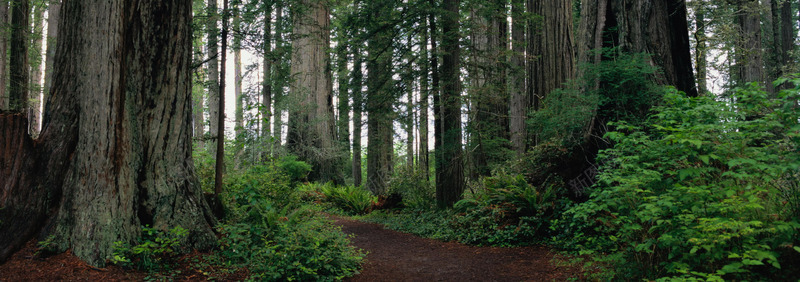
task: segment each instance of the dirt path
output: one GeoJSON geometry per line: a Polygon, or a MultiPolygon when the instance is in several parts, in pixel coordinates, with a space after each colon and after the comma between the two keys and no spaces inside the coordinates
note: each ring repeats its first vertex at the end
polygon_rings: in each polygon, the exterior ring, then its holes
{"type": "Polygon", "coordinates": [[[351,240],[353,244],[369,252],[361,274],[354,277],[350,281],[554,281],[562,281],[572,276],[571,270],[554,266],[550,262],[552,255],[545,247],[504,248],[492,247],[475,247],[452,242],[443,242],[385,229],[382,225],[360,222],[334,216],[335,224],[342,226],[344,233],[356,235],[351,240]]]}

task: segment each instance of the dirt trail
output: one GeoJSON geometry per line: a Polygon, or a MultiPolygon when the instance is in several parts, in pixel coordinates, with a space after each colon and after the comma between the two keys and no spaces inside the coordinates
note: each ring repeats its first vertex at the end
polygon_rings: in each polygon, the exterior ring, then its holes
{"type": "Polygon", "coordinates": [[[573,276],[570,269],[553,266],[550,262],[552,255],[545,247],[502,248],[494,247],[475,247],[452,242],[443,242],[385,229],[381,225],[356,221],[334,216],[335,224],[340,225],[345,233],[356,235],[351,240],[354,245],[368,251],[367,262],[364,266],[361,274],[354,277],[350,281],[554,281],[562,281],[573,276]]]}

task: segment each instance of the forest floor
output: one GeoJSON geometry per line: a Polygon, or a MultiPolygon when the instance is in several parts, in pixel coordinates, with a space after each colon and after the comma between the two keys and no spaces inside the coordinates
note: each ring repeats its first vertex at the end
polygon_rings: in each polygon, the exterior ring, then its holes
{"type": "Polygon", "coordinates": [[[470,246],[454,242],[445,242],[418,237],[413,235],[392,230],[385,229],[382,225],[357,221],[333,216],[336,224],[341,226],[344,233],[355,235],[351,239],[352,244],[369,252],[360,275],[350,278],[350,281],[563,281],[578,275],[579,271],[571,267],[560,267],[553,264],[554,255],[549,249],[540,246],[507,248],[470,246]]]}
{"type": "MultiPolygon", "coordinates": [[[[413,235],[385,229],[382,225],[357,221],[333,216],[334,223],[340,226],[345,233],[353,235],[352,244],[367,251],[366,261],[360,274],[348,280],[353,281],[563,281],[576,276],[579,271],[571,267],[556,266],[553,262],[554,253],[544,247],[523,247],[511,248],[470,246],[452,242],[445,242],[417,237],[413,235]]],[[[148,278],[148,273],[115,266],[100,268],[93,267],[82,262],[69,252],[41,258],[35,254],[36,248],[36,241],[31,241],[4,264],[0,265],[0,281],[51,281],[55,280],[78,281],[141,281],[148,278]]],[[[206,276],[200,271],[192,268],[189,261],[196,261],[202,254],[195,252],[179,259],[178,268],[172,271],[173,279],[181,281],[206,280],[206,276]]],[[[247,277],[246,273],[235,273],[226,277],[217,277],[218,280],[240,280],[247,277]]]]}

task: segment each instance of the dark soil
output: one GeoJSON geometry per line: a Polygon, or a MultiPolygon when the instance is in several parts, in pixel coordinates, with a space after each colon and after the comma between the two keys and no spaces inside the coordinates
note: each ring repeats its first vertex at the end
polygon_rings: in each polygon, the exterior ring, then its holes
{"type": "Polygon", "coordinates": [[[413,235],[385,229],[382,225],[355,221],[334,216],[335,223],[341,226],[344,232],[356,236],[350,239],[354,245],[368,251],[367,261],[360,274],[350,279],[352,281],[554,281],[562,281],[577,275],[574,269],[554,266],[551,262],[553,255],[546,247],[527,247],[511,248],[470,246],[452,242],[444,242],[422,238],[413,235]]]}
{"type": "MultiPolygon", "coordinates": [[[[352,244],[367,251],[367,261],[360,274],[348,280],[351,281],[562,281],[575,276],[578,272],[574,269],[554,266],[552,262],[553,255],[546,247],[531,247],[509,248],[469,246],[453,242],[443,242],[385,229],[381,225],[356,221],[334,216],[335,224],[342,226],[344,233],[355,235],[351,238],[352,244]]],[[[114,266],[99,268],[85,264],[68,251],[64,253],[43,258],[36,255],[36,242],[31,241],[4,264],[0,265],[0,281],[142,281],[150,275],[145,272],[114,266]]],[[[180,281],[199,281],[208,280],[210,274],[218,280],[230,281],[242,280],[248,276],[245,269],[219,276],[220,270],[208,269],[202,270],[194,268],[195,262],[203,260],[204,254],[194,252],[179,259],[178,264],[170,273],[172,279],[180,281]]]]}

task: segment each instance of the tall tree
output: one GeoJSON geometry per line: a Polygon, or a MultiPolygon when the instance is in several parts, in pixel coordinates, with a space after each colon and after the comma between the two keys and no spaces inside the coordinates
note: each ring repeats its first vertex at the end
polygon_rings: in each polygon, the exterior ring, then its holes
{"type": "Polygon", "coordinates": [[[535,111],[540,108],[543,100],[551,91],[561,87],[569,80],[573,78],[575,74],[573,30],[572,0],[555,0],[549,1],[541,0],[529,1],[532,5],[530,9],[534,15],[538,16],[540,20],[531,26],[528,42],[534,51],[529,55],[531,59],[530,88],[528,92],[532,95],[528,101],[535,111]]]}
{"type": "Polygon", "coordinates": [[[208,61],[206,66],[208,78],[208,94],[207,98],[209,117],[209,132],[210,138],[209,151],[212,155],[216,155],[215,152],[217,145],[215,140],[219,135],[219,124],[217,123],[219,116],[224,114],[219,111],[220,95],[219,79],[220,77],[219,70],[220,66],[219,59],[220,54],[218,49],[219,41],[219,14],[217,0],[207,0],[207,20],[206,24],[208,61]]]}
{"type": "Polygon", "coordinates": [[[8,55],[7,57],[9,41],[6,27],[9,23],[9,1],[3,0],[0,3],[0,27],[3,27],[0,30],[0,111],[8,110],[9,104],[9,99],[7,91],[8,75],[8,55]]]}
{"type": "Polygon", "coordinates": [[[510,74],[509,111],[509,132],[510,144],[512,148],[519,156],[525,152],[526,146],[526,128],[525,121],[527,117],[528,99],[526,98],[525,79],[525,65],[524,54],[526,46],[525,39],[525,9],[523,0],[511,0],[512,9],[512,48],[510,74]]]}
{"type": "Polygon", "coordinates": [[[273,77],[272,66],[273,55],[272,46],[272,20],[273,4],[271,0],[264,4],[264,30],[262,48],[263,52],[262,69],[263,74],[262,83],[262,103],[260,112],[262,124],[261,138],[265,140],[271,136],[270,131],[270,121],[272,113],[271,109],[273,100],[272,87],[272,75],[273,77]]]}
{"type": "Polygon", "coordinates": [[[698,89],[699,95],[704,95],[708,92],[707,81],[707,54],[708,50],[706,30],[707,26],[705,17],[706,13],[705,6],[700,6],[695,11],[695,31],[694,35],[696,40],[695,57],[695,63],[698,89]]]}
{"type": "MultiPolygon", "coordinates": [[[[356,43],[353,47],[353,66],[351,82],[351,95],[353,98],[352,111],[353,109],[353,119],[352,160],[352,175],[355,186],[362,186],[362,150],[361,146],[362,130],[363,125],[362,121],[363,103],[363,61],[360,49],[356,43]]],[[[354,6],[358,6],[358,1],[354,1],[354,6]]]]}
{"type": "Polygon", "coordinates": [[[340,147],[335,141],[335,127],[332,100],[332,87],[330,67],[330,56],[328,52],[330,37],[330,8],[327,0],[301,0],[292,7],[293,32],[291,70],[293,77],[291,84],[291,104],[289,118],[289,129],[287,133],[289,149],[303,160],[311,164],[313,168],[310,178],[315,180],[341,183],[343,179],[337,164],[340,159],[340,147]]]}
{"type": "Polygon", "coordinates": [[[419,134],[418,167],[424,173],[426,183],[429,179],[429,142],[428,144],[429,132],[428,123],[430,91],[429,84],[429,72],[430,66],[428,46],[429,44],[428,20],[425,14],[422,14],[419,20],[422,24],[420,26],[421,31],[420,33],[422,38],[421,42],[419,59],[421,71],[419,79],[420,83],[419,118],[419,134]]]}
{"type": "Polygon", "coordinates": [[[655,78],[660,84],[671,85],[691,96],[698,96],[690,59],[686,2],[682,0],[657,1],[653,0],[622,0],[618,1],[600,0],[583,0],[581,7],[581,19],[578,44],[578,63],[598,63],[604,58],[599,51],[604,47],[618,47],[621,52],[650,54],[654,65],[662,69],[662,76],[655,78]]]}
{"type": "Polygon", "coordinates": [[[54,70],[54,66],[53,65],[57,40],[58,28],[60,20],[61,0],[50,0],[48,6],[47,31],[45,65],[45,74],[43,88],[43,97],[42,101],[47,101],[52,84],[52,78],[54,70]]]}
{"type": "Polygon", "coordinates": [[[350,100],[349,89],[350,87],[348,81],[350,77],[348,71],[348,63],[347,46],[348,44],[344,35],[343,34],[338,36],[339,41],[336,48],[337,90],[337,108],[338,112],[337,127],[337,137],[339,144],[343,147],[344,152],[349,153],[350,140],[349,131],[350,111],[349,98],[350,100]]]}
{"type": "MultiPolygon", "coordinates": [[[[203,65],[204,57],[204,41],[201,39],[205,37],[205,30],[196,27],[193,31],[193,56],[192,95],[193,136],[196,143],[196,148],[201,150],[205,149],[205,127],[206,123],[204,115],[205,109],[203,103],[206,97],[206,69],[199,68],[203,65]]],[[[206,9],[205,4],[205,0],[193,0],[193,15],[200,15],[205,14],[206,9]]],[[[195,17],[193,20],[195,26],[203,26],[206,19],[203,17],[195,17]]]]}
{"type": "Polygon", "coordinates": [[[41,58],[43,49],[44,23],[44,12],[47,6],[47,2],[43,1],[33,5],[33,12],[31,16],[31,25],[29,28],[29,41],[30,39],[29,58],[30,70],[28,114],[29,120],[29,132],[33,135],[38,135],[41,123],[41,107],[43,102],[40,96],[42,88],[41,82],[44,70],[41,58]]]}
{"type": "Polygon", "coordinates": [[[224,132],[225,128],[224,123],[225,116],[224,112],[225,106],[225,89],[227,44],[229,28],[228,23],[229,10],[228,8],[229,0],[223,0],[222,21],[221,48],[221,67],[219,72],[218,97],[218,102],[217,107],[218,115],[215,119],[211,119],[211,123],[216,125],[218,130],[216,135],[215,180],[214,193],[216,200],[214,207],[216,216],[222,215],[221,197],[223,181],[223,176],[225,168],[224,159],[224,146],[225,136],[224,132]]]}
{"type": "Polygon", "coordinates": [[[459,10],[460,0],[444,0],[441,17],[442,33],[442,61],[441,73],[442,87],[439,100],[441,108],[436,118],[441,120],[441,142],[438,141],[436,165],[436,198],[438,207],[451,207],[456,201],[460,200],[465,187],[465,182],[463,170],[463,159],[461,125],[461,99],[460,95],[461,89],[459,70],[460,47],[459,42],[460,36],[458,31],[459,21],[459,10]]]}
{"type": "Polygon", "coordinates": [[[472,49],[471,55],[473,59],[470,65],[470,90],[471,112],[468,130],[472,165],[470,172],[472,179],[490,174],[489,164],[498,163],[505,160],[507,156],[506,152],[509,148],[508,142],[509,138],[508,117],[509,108],[506,75],[508,46],[507,33],[507,1],[501,0],[494,0],[486,3],[478,4],[471,11],[474,23],[472,29],[472,49]]]}
{"type": "Polygon", "coordinates": [[[368,114],[367,183],[367,188],[375,194],[383,194],[386,190],[392,170],[393,142],[393,108],[394,94],[392,74],[392,59],[393,51],[392,44],[394,36],[393,26],[389,23],[395,7],[392,1],[369,1],[366,6],[369,16],[368,32],[370,36],[367,42],[367,69],[368,73],[367,84],[368,89],[367,93],[366,110],[368,114]]]}
{"type": "MultiPolygon", "coordinates": [[[[780,6],[780,23],[775,25],[780,28],[779,36],[775,42],[779,45],[777,55],[778,59],[777,68],[777,77],[783,76],[789,73],[791,70],[793,59],[792,54],[795,50],[795,41],[796,39],[795,24],[793,20],[793,14],[791,1],[783,1],[780,6]]],[[[789,87],[789,85],[784,85],[783,88],[789,87]]]]}
{"type": "Polygon", "coordinates": [[[233,27],[234,35],[232,47],[234,54],[234,88],[235,108],[234,119],[235,123],[234,127],[235,137],[238,138],[244,130],[244,107],[245,99],[242,89],[243,82],[242,65],[242,56],[241,52],[242,44],[240,7],[238,5],[234,5],[231,12],[233,15],[233,27]]]}
{"type": "Polygon", "coordinates": [[[28,41],[28,37],[30,10],[29,0],[16,0],[11,2],[12,15],[11,26],[10,54],[9,69],[10,73],[9,88],[9,110],[13,112],[18,112],[22,113],[28,109],[29,91],[28,41]]]}
{"type": "Polygon", "coordinates": [[[2,227],[0,231],[0,261],[5,259],[35,234],[54,235],[54,246],[63,251],[71,248],[73,254],[93,265],[102,265],[111,257],[116,240],[131,243],[140,236],[141,226],[147,224],[161,230],[179,226],[189,229],[188,246],[203,249],[212,247],[216,240],[211,227],[215,221],[203,199],[201,190],[193,169],[190,135],[191,109],[190,83],[191,39],[190,32],[191,0],[151,1],[86,1],[64,1],[53,79],[50,113],[45,117],[43,130],[35,146],[25,132],[24,118],[7,114],[0,118],[0,131],[6,132],[16,125],[16,135],[0,134],[1,152],[0,202],[2,227]],[[103,60],[88,60],[89,56],[103,60]]]}
{"type": "Polygon", "coordinates": [[[276,145],[280,146],[282,141],[282,134],[283,122],[282,117],[286,103],[284,97],[284,81],[288,76],[286,69],[286,64],[283,62],[291,60],[290,53],[287,59],[287,49],[290,48],[282,34],[287,32],[287,18],[284,14],[283,2],[276,3],[275,38],[276,49],[273,55],[276,62],[281,62],[273,66],[274,69],[273,74],[274,78],[272,81],[273,85],[273,104],[274,104],[272,116],[273,129],[272,132],[273,136],[276,140],[276,145]]]}
{"type": "Polygon", "coordinates": [[[765,81],[762,45],[761,17],[759,4],[758,0],[738,0],[737,7],[736,21],[740,30],[740,36],[737,41],[737,47],[735,51],[736,69],[736,77],[735,81],[739,83],[750,82],[758,82],[763,85],[765,81]]]}

